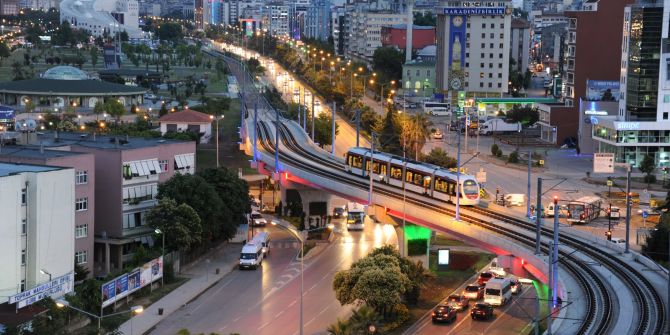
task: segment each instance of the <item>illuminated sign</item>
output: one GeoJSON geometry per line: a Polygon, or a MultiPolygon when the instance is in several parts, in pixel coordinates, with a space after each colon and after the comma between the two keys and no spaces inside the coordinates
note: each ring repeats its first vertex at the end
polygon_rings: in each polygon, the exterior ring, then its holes
{"type": "Polygon", "coordinates": [[[588,110],[584,112],[586,116],[587,115],[597,115],[604,116],[608,115],[607,111],[600,111],[592,110],[588,110]]]}
{"type": "Polygon", "coordinates": [[[450,250],[448,249],[438,249],[438,265],[448,265],[449,263],[450,254],[450,250]]]}
{"type": "Polygon", "coordinates": [[[616,122],[615,125],[615,129],[618,130],[638,130],[640,127],[640,122],[616,122]]]}
{"type": "Polygon", "coordinates": [[[505,15],[506,11],[505,7],[482,8],[458,7],[452,7],[450,8],[444,8],[444,14],[447,15],[505,15]]]}

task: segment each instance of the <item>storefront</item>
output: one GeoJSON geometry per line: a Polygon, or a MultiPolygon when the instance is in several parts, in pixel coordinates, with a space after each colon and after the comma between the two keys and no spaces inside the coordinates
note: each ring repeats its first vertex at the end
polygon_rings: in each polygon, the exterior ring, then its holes
{"type": "Polygon", "coordinates": [[[598,142],[598,152],[607,152],[615,154],[615,161],[619,163],[628,163],[635,167],[641,162],[645,155],[650,155],[654,158],[655,162],[658,167],[666,167],[670,166],[670,122],[621,122],[603,118],[594,118],[597,123],[593,127],[593,139],[598,142]]]}

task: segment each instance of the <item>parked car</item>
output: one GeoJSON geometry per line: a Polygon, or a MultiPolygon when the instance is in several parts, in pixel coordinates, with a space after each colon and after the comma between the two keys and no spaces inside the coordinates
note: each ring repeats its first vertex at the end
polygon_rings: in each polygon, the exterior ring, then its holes
{"type": "Polygon", "coordinates": [[[487,303],[477,303],[473,308],[471,311],[471,318],[474,320],[488,320],[492,318],[493,318],[493,306],[487,303]]]}
{"type": "Polygon", "coordinates": [[[335,207],[333,211],[333,218],[342,218],[346,216],[345,213],[345,208],[343,207],[335,207]]]}
{"type": "Polygon", "coordinates": [[[626,241],[625,239],[621,238],[613,238],[609,241],[617,245],[621,245],[621,246],[625,245],[626,241]]]}
{"type": "Polygon", "coordinates": [[[482,286],[478,284],[469,284],[471,285],[467,285],[463,291],[463,295],[468,298],[472,300],[478,300],[483,298],[484,292],[484,286],[482,286]]]}
{"type": "Polygon", "coordinates": [[[510,278],[511,286],[511,290],[512,294],[518,294],[522,292],[522,285],[520,281],[515,277],[511,277],[513,278],[510,278]]]}
{"type": "Polygon", "coordinates": [[[505,205],[508,206],[521,206],[525,204],[525,194],[508,194],[504,196],[505,205]]]}
{"type": "Polygon", "coordinates": [[[469,306],[469,299],[466,297],[462,295],[454,294],[455,295],[450,295],[447,300],[448,306],[458,311],[462,311],[468,308],[469,306]]]}
{"type": "Polygon", "coordinates": [[[442,322],[451,323],[455,321],[457,316],[457,312],[452,308],[446,305],[439,305],[432,311],[432,322],[435,323],[442,322]]]}
{"type": "Polygon", "coordinates": [[[491,279],[494,278],[494,274],[490,272],[481,272],[479,276],[477,282],[479,285],[483,285],[484,284],[491,279]]]}

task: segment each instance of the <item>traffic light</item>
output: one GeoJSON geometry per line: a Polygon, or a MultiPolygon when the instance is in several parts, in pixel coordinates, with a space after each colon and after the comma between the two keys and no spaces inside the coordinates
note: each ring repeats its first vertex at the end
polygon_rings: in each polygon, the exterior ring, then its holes
{"type": "Polygon", "coordinates": [[[662,167],[661,169],[663,174],[667,175],[668,173],[668,167],[662,167]]]}
{"type": "Polygon", "coordinates": [[[606,234],[608,242],[609,241],[611,241],[612,237],[612,233],[611,231],[607,231],[606,234]]]}
{"type": "Polygon", "coordinates": [[[558,196],[554,196],[553,199],[554,204],[555,206],[558,202],[558,196]]]}

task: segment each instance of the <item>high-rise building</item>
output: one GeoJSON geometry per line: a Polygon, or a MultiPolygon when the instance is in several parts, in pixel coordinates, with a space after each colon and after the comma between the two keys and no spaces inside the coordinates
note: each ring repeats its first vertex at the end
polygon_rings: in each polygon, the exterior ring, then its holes
{"type": "Polygon", "coordinates": [[[382,46],[381,39],[381,30],[382,26],[401,24],[406,23],[407,19],[407,15],[385,10],[373,11],[357,4],[347,11],[346,18],[346,23],[348,32],[345,36],[345,56],[370,64],[375,50],[382,46]]]}
{"type": "Polygon", "coordinates": [[[289,36],[290,31],[289,18],[289,13],[291,10],[290,6],[279,3],[268,4],[268,10],[266,14],[268,19],[268,30],[271,35],[276,36],[289,36]]]}
{"type": "Polygon", "coordinates": [[[331,14],[331,32],[334,43],[334,48],[337,55],[343,56],[345,51],[344,42],[346,33],[345,18],[345,6],[337,6],[333,8],[331,14]]]}
{"type": "Polygon", "coordinates": [[[2,215],[0,222],[0,264],[2,264],[2,274],[0,278],[0,303],[8,302],[10,297],[73,272],[75,260],[75,173],[73,168],[6,163],[0,163],[0,211],[2,215]]]}
{"type": "Polygon", "coordinates": [[[305,26],[304,33],[305,37],[321,40],[327,40],[331,32],[330,26],[331,12],[331,4],[330,0],[314,0],[311,6],[308,6],[305,17],[305,26]]]}
{"type": "Polygon", "coordinates": [[[515,60],[516,66],[516,70],[521,74],[525,73],[528,69],[530,57],[530,41],[531,43],[530,25],[528,21],[522,19],[514,18],[511,24],[511,46],[510,50],[511,54],[511,58],[515,60]]]}
{"type": "Polygon", "coordinates": [[[511,14],[512,10],[510,0],[500,0],[496,2],[464,1],[443,1],[437,9],[437,43],[436,86],[439,91],[452,93],[450,97],[455,98],[454,91],[465,91],[469,94],[475,93],[479,96],[490,94],[499,96],[508,91],[508,75],[509,71],[511,14]]]}
{"type": "Polygon", "coordinates": [[[149,35],[139,28],[139,4],[137,0],[103,0],[83,2],[76,0],[63,0],[60,4],[60,18],[61,22],[68,21],[73,28],[84,29],[88,31],[94,36],[101,36],[105,33],[112,33],[126,31],[130,38],[142,38],[149,35]]]}
{"type": "Polygon", "coordinates": [[[670,41],[669,25],[670,15],[670,0],[650,0],[637,2],[626,7],[623,13],[623,30],[621,47],[622,53],[618,63],[620,70],[620,96],[617,116],[597,116],[592,118],[593,129],[591,134],[598,145],[597,151],[614,153],[616,162],[629,164],[636,168],[647,154],[651,156],[658,167],[670,167],[670,50],[667,46],[670,41]]]}

